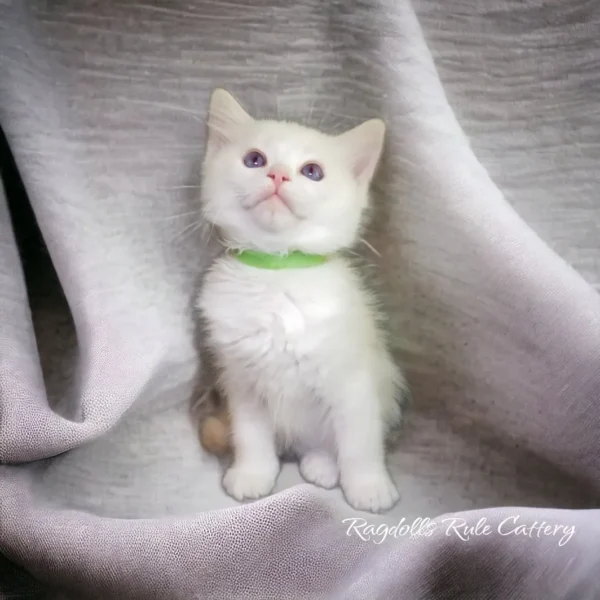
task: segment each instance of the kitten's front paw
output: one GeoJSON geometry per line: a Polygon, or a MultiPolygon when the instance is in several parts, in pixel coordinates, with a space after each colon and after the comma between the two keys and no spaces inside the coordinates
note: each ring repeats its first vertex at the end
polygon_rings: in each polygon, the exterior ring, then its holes
{"type": "Polygon", "coordinates": [[[342,478],[341,486],[347,501],[351,506],[357,510],[366,511],[377,513],[386,511],[393,507],[399,499],[399,494],[394,483],[386,471],[382,471],[353,473],[342,478]]]}
{"type": "Polygon", "coordinates": [[[257,499],[266,496],[273,490],[279,470],[279,463],[268,464],[252,463],[250,464],[244,464],[234,465],[228,469],[223,478],[223,486],[227,494],[239,501],[257,499]]]}
{"type": "Polygon", "coordinates": [[[339,476],[338,467],[334,458],[325,452],[319,451],[313,451],[304,455],[301,460],[299,466],[300,473],[305,480],[318,486],[326,489],[330,489],[336,486],[339,476]]]}

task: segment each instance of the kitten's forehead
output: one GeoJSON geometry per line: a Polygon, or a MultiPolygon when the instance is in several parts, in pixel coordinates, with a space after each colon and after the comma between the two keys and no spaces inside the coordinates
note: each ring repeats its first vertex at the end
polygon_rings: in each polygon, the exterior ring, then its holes
{"type": "Polygon", "coordinates": [[[293,122],[273,121],[255,121],[250,134],[256,143],[268,145],[270,147],[275,148],[293,150],[297,152],[314,152],[325,149],[331,145],[333,138],[317,130],[312,129],[293,122]]]}

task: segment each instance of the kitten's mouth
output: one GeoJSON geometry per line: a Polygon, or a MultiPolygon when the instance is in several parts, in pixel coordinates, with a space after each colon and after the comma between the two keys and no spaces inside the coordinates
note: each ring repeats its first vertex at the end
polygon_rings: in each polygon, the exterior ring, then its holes
{"type": "Polygon", "coordinates": [[[291,203],[282,195],[275,192],[269,192],[269,193],[261,197],[256,201],[251,204],[247,209],[252,210],[262,204],[267,203],[272,203],[277,206],[277,205],[281,205],[287,209],[291,214],[297,217],[297,215],[291,203]]]}

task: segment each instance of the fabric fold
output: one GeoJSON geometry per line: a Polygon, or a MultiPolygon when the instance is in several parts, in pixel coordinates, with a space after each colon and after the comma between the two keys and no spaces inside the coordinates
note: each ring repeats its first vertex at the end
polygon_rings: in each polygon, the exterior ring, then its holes
{"type": "Polygon", "coordinates": [[[251,3],[76,1],[18,0],[0,4],[0,121],[50,257],[36,264],[19,255],[4,194],[0,196],[0,551],[0,592],[79,598],[331,599],[522,598],[597,598],[600,462],[595,435],[600,423],[600,300],[596,292],[600,180],[595,171],[600,145],[597,103],[596,32],[600,32],[600,10],[581,0],[548,6],[533,2],[491,2],[483,8],[470,0],[376,0],[323,3],[317,0],[251,3]],[[189,410],[201,368],[193,303],[199,277],[212,252],[199,218],[197,200],[207,100],[214,86],[227,87],[257,115],[296,119],[333,132],[375,115],[386,119],[388,136],[383,164],[375,182],[373,221],[361,247],[389,315],[390,338],[406,366],[414,400],[389,465],[403,497],[396,508],[382,517],[352,513],[337,490],[325,493],[303,483],[294,465],[284,465],[275,495],[257,503],[238,505],[221,491],[219,463],[202,453],[189,410]]]}

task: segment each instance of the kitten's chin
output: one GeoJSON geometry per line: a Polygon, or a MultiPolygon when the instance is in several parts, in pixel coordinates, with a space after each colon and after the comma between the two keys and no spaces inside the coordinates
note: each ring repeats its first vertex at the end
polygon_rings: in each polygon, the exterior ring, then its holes
{"type": "Polygon", "coordinates": [[[297,219],[287,205],[280,201],[273,201],[269,200],[260,203],[250,210],[250,217],[258,227],[267,232],[272,233],[276,233],[283,232],[290,229],[297,223],[297,219]]]}

